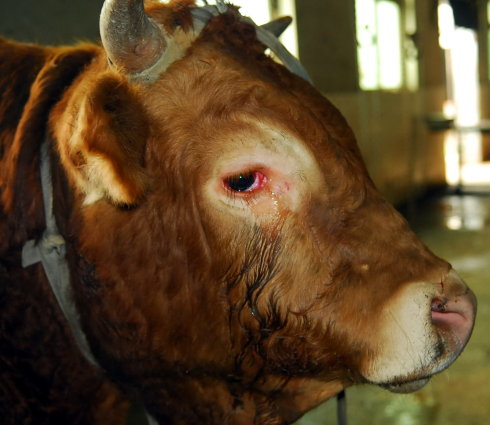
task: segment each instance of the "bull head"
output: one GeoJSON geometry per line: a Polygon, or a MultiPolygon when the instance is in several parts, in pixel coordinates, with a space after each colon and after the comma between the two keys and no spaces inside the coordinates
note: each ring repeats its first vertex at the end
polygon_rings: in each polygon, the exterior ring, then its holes
{"type": "Polygon", "coordinates": [[[404,219],[380,196],[365,169],[352,132],[338,111],[309,84],[263,54],[264,46],[257,41],[255,26],[244,21],[234,8],[216,16],[200,32],[192,22],[192,5],[151,5],[145,13],[142,1],[106,0],[100,26],[105,48],[56,107],[50,121],[64,168],[75,196],[71,219],[79,237],[71,260],[79,274],[75,294],[84,326],[97,359],[113,380],[142,397],[149,411],[163,423],[287,423],[348,385],[367,381],[395,391],[413,391],[424,385],[432,375],[446,368],[461,352],[471,334],[475,311],[474,296],[448,263],[435,256],[413,235],[404,219]]]}

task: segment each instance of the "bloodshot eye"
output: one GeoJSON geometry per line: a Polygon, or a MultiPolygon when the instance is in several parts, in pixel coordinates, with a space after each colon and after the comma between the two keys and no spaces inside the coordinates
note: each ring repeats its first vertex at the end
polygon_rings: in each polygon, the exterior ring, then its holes
{"type": "Polygon", "coordinates": [[[264,186],[267,180],[264,174],[259,171],[251,172],[242,173],[228,177],[224,179],[224,184],[226,188],[234,192],[246,192],[250,193],[260,189],[264,186]]]}

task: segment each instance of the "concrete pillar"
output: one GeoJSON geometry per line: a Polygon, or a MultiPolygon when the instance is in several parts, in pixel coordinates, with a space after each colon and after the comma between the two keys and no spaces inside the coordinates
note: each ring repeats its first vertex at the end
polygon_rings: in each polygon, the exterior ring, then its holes
{"type": "Polygon", "coordinates": [[[444,53],[439,44],[438,20],[437,11],[437,2],[433,1],[417,0],[416,4],[417,10],[417,26],[416,43],[419,51],[420,83],[421,87],[434,86],[441,86],[445,85],[445,70],[444,53]]]}
{"type": "Polygon", "coordinates": [[[298,43],[301,61],[310,74],[317,88],[323,92],[350,92],[358,90],[357,56],[356,46],[355,15],[354,0],[329,1],[307,0],[296,0],[296,14],[298,33],[298,43]]]}

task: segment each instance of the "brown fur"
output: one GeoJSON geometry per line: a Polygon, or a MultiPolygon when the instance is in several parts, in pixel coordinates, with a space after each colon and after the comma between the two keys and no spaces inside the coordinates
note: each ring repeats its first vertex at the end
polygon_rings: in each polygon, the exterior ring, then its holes
{"type": "Polygon", "coordinates": [[[89,46],[56,49],[17,44],[0,40],[1,65],[0,70],[0,87],[3,94],[0,100],[0,136],[1,148],[0,185],[2,200],[0,207],[0,229],[2,236],[0,243],[0,326],[1,330],[0,369],[0,413],[4,424],[92,424],[98,421],[116,423],[124,417],[124,405],[116,389],[109,383],[80,356],[79,349],[67,330],[65,320],[58,307],[40,266],[24,270],[20,266],[20,252],[23,242],[30,238],[37,238],[44,227],[42,204],[38,173],[40,144],[43,140],[50,109],[59,99],[64,89],[92,58],[96,48],[89,46]]]}
{"type": "MultiPolygon", "coordinates": [[[[287,424],[344,387],[364,380],[357,371],[362,360],[371,353],[366,350],[372,322],[384,303],[408,281],[444,275],[449,266],[429,252],[408,229],[406,222],[378,195],[363,165],[353,134],[338,111],[303,80],[291,74],[263,54],[264,47],[256,41],[253,27],[238,20],[235,12],[214,18],[183,59],[171,65],[161,78],[150,85],[132,83],[110,67],[100,47],[45,48],[0,41],[0,147],[0,232],[5,236],[0,242],[0,409],[4,424],[122,424],[127,405],[119,391],[131,399],[141,399],[150,413],[162,424],[287,424]],[[321,189],[316,190],[296,214],[285,210],[275,224],[261,227],[226,220],[208,209],[201,189],[209,174],[209,167],[232,135],[248,126],[244,117],[280,126],[305,142],[324,172],[321,189]],[[40,145],[47,130],[55,140],[53,174],[57,223],[68,244],[68,255],[75,298],[90,345],[104,372],[89,366],[78,351],[39,265],[23,270],[20,265],[20,250],[27,239],[39,237],[43,223],[38,170],[40,145]],[[82,205],[94,187],[100,191],[97,202],[82,205]],[[94,177],[87,165],[91,161],[104,171],[94,177]]],[[[176,12],[153,4],[149,10],[153,17],[167,26],[190,26],[188,3],[173,2],[176,12]]]]}

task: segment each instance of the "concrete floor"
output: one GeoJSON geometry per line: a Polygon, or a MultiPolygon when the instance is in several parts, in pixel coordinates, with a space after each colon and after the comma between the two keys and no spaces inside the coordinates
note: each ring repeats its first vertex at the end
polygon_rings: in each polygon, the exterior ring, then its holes
{"type": "MultiPolygon", "coordinates": [[[[490,195],[467,195],[460,196],[446,196],[438,197],[418,206],[411,220],[412,227],[423,241],[438,255],[448,260],[474,291],[478,299],[478,309],[477,320],[472,338],[462,355],[450,368],[432,379],[428,385],[416,393],[405,395],[397,395],[372,386],[364,386],[347,389],[348,425],[490,425],[490,238],[490,195]]],[[[335,401],[329,401],[303,417],[296,425],[336,425],[335,401]]]]}

